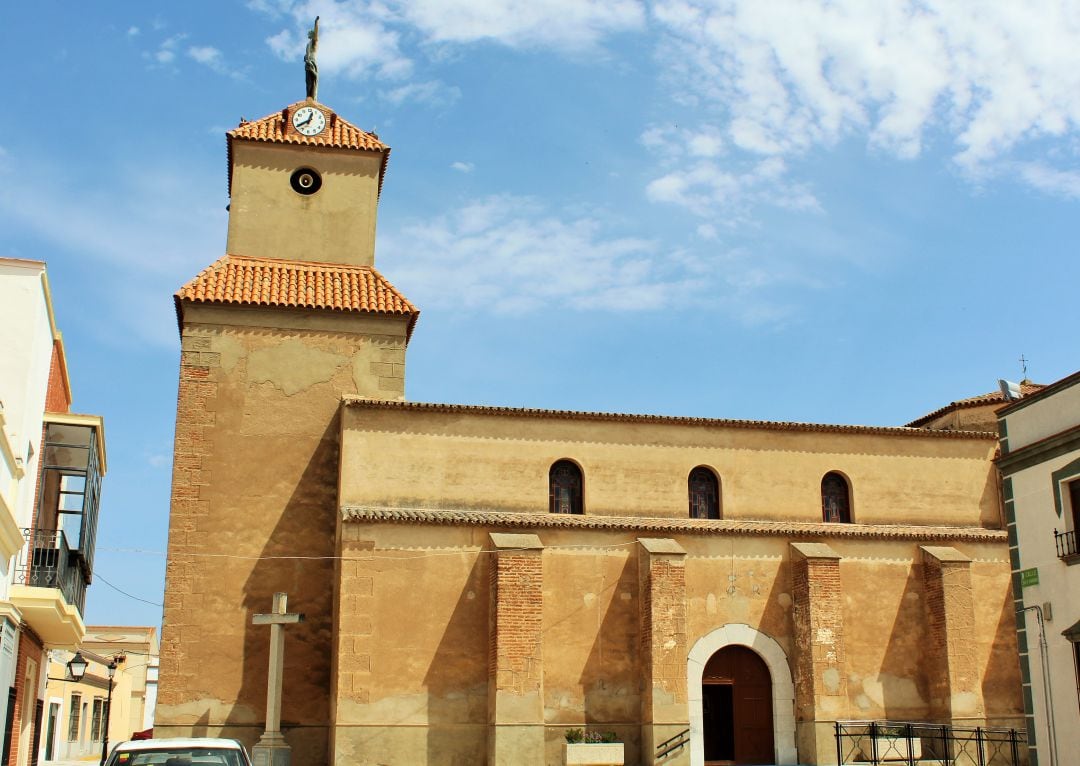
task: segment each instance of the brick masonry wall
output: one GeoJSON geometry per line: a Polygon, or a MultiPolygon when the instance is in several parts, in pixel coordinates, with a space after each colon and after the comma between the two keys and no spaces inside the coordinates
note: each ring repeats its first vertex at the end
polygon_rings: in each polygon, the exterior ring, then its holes
{"type": "Polygon", "coordinates": [[[975,622],[970,562],[941,562],[927,554],[923,563],[923,573],[926,596],[927,634],[926,660],[933,669],[928,675],[931,710],[934,716],[946,720],[954,716],[976,716],[984,714],[981,690],[981,681],[976,661],[975,643],[975,622]]]}
{"type": "Polygon", "coordinates": [[[34,739],[33,719],[37,697],[37,685],[29,689],[25,687],[28,659],[34,660],[39,673],[43,665],[43,645],[34,633],[24,624],[19,632],[18,652],[16,663],[14,684],[16,691],[11,743],[8,755],[8,763],[17,764],[20,741],[20,733],[26,719],[31,728],[29,735],[28,742],[32,743],[34,739]]]}
{"type": "Polygon", "coordinates": [[[657,713],[656,706],[665,702],[685,705],[687,701],[686,658],[687,653],[685,568],[683,556],[655,555],[643,551],[641,555],[641,605],[640,645],[645,688],[653,691],[642,696],[643,721],[652,721],[657,713]]]}
{"type": "Polygon", "coordinates": [[[54,340],[46,395],[45,412],[66,414],[70,412],[71,402],[65,385],[60,362],[60,352],[59,341],[54,340]]]}
{"type": "Polygon", "coordinates": [[[839,559],[812,559],[795,557],[792,569],[796,655],[795,668],[796,708],[797,719],[805,721],[832,717],[846,705],[847,692],[844,665],[845,654],[839,564],[839,559]]]}
{"type": "Polygon", "coordinates": [[[166,567],[167,586],[164,599],[163,629],[160,647],[159,690],[158,703],[164,705],[180,705],[188,699],[191,687],[198,682],[196,668],[182,662],[184,633],[179,627],[185,623],[185,607],[190,607],[196,598],[197,561],[188,555],[197,551],[199,520],[210,512],[210,502],[200,498],[200,487],[210,484],[212,449],[210,430],[214,423],[220,355],[209,352],[211,338],[185,335],[182,344],[175,435],[168,559],[166,567]]]}
{"type": "MultiPolygon", "coordinates": [[[[489,678],[493,691],[510,693],[517,696],[536,695],[538,706],[542,709],[542,683],[543,661],[542,646],[543,586],[542,553],[537,551],[500,552],[494,555],[489,569],[490,589],[489,678]]],[[[493,721],[499,721],[499,710],[491,710],[493,721]]]]}

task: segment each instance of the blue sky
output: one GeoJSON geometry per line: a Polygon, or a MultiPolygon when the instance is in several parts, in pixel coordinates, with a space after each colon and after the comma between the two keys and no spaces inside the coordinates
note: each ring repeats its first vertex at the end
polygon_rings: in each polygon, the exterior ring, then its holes
{"type": "Polygon", "coordinates": [[[74,388],[74,410],[105,415],[109,452],[95,580],[85,611],[90,624],[159,624],[179,346],[171,293],[224,252],[227,198],[224,131],[304,97],[303,32],[321,14],[320,100],[393,147],[380,207],[376,265],[423,310],[406,362],[410,400],[879,425],[899,425],[955,399],[993,390],[999,377],[1019,379],[1022,353],[1036,382],[1053,381],[1077,369],[1077,248],[1080,217],[1080,5],[1062,0],[951,2],[623,0],[442,0],[63,3],[5,3],[0,15],[7,108],[0,135],[0,255],[47,260],[74,388]]]}

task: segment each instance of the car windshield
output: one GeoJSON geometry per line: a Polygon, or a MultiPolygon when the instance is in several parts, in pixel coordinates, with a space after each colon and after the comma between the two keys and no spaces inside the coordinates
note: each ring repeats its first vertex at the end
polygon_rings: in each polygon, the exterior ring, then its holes
{"type": "Polygon", "coordinates": [[[107,766],[248,766],[239,750],[201,747],[176,747],[150,750],[128,751],[115,751],[107,766]]]}

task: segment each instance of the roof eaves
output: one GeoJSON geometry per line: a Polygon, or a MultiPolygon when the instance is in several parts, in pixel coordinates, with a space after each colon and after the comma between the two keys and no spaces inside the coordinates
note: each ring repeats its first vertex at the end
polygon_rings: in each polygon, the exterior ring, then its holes
{"type": "Polygon", "coordinates": [[[890,435],[909,437],[996,440],[998,434],[991,432],[951,430],[943,431],[903,427],[824,424],[777,421],[721,419],[694,417],[585,411],[558,410],[496,406],[411,402],[374,399],[346,394],[342,399],[343,405],[380,409],[392,409],[447,413],[471,413],[481,415],[500,415],[547,419],[560,419],[683,425],[716,426],[733,428],[809,432],[890,435]]]}

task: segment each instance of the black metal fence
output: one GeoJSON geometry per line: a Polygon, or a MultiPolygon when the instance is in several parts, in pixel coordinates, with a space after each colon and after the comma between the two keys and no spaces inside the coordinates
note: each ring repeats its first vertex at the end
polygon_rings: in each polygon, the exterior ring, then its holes
{"type": "Polygon", "coordinates": [[[889,721],[845,721],[835,723],[837,764],[880,764],[886,766],[931,766],[1020,766],[1027,763],[1025,733],[1014,729],[987,727],[964,727],[926,723],[889,721]]]}
{"type": "Polygon", "coordinates": [[[86,586],[74,555],[63,532],[58,530],[35,530],[23,529],[23,535],[27,542],[19,554],[15,569],[14,583],[33,587],[56,588],[61,591],[66,602],[83,612],[86,586]]]}

